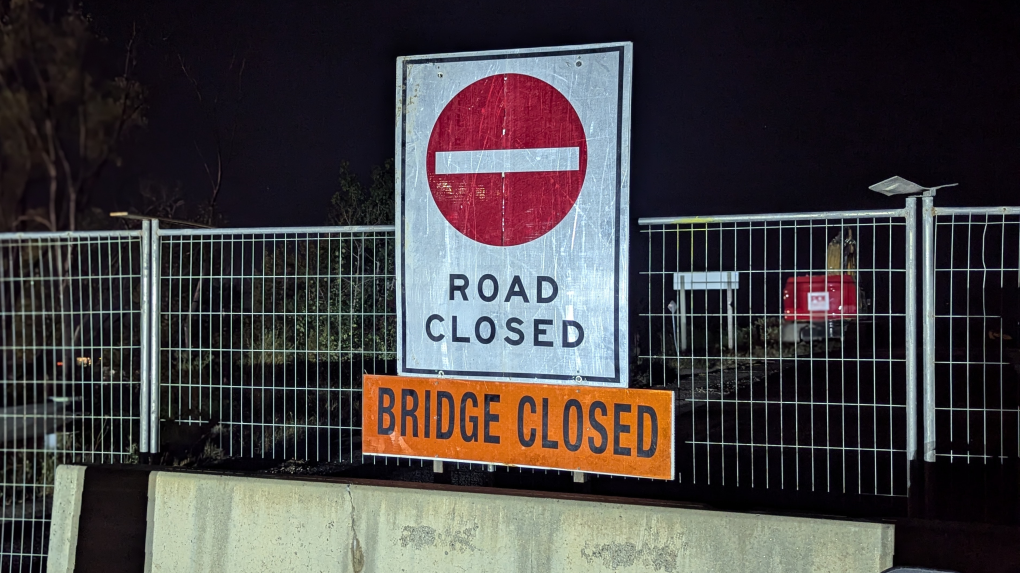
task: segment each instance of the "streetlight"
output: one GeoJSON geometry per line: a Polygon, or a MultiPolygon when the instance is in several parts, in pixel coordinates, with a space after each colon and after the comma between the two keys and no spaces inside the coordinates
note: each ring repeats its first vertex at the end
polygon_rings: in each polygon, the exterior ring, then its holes
{"type": "Polygon", "coordinates": [[[111,217],[126,219],[145,221],[155,221],[191,227],[198,228],[212,229],[216,227],[208,225],[193,222],[174,219],[152,216],[132,214],[127,212],[112,212],[108,214],[111,217]]]}
{"type": "MultiPolygon", "coordinates": [[[[934,382],[935,336],[933,318],[935,314],[934,285],[934,215],[933,197],[938,189],[956,186],[956,183],[930,187],[924,187],[898,176],[895,176],[868,187],[873,191],[889,196],[900,195],[910,195],[907,201],[911,208],[909,212],[913,214],[914,195],[921,193],[922,211],[924,215],[921,222],[922,246],[922,336],[921,353],[923,365],[922,384],[924,461],[935,462],[934,450],[927,445],[934,443],[935,430],[934,405],[935,387],[934,382]]],[[[917,456],[917,366],[916,358],[907,363],[906,413],[907,421],[907,459],[912,462],[917,456]]],[[[907,324],[906,343],[908,355],[917,348],[917,334],[915,316],[917,284],[915,272],[908,272],[906,289],[907,303],[907,324]]],[[[907,257],[912,260],[917,254],[912,232],[907,243],[907,257]]],[[[908,215],[908,223],[913,225],[913,215],[908,215]]],[[[908,489],[911,480],[908,472],[908,489]]]]}
{"type": "Polygon", "coordinates": [[[957,183],[947,184],[931,187],[924,187],[898,176],[894,176],[890,178],[870,186],[869,189],[887,196],[904,195],[912,195],[923,191],[923,197],[934,197],[937,189],[959,185],[957,183]]]}

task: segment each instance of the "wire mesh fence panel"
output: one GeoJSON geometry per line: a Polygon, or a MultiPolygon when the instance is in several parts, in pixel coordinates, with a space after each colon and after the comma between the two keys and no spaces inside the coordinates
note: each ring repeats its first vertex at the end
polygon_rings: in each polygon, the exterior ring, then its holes
{"type": "Polygon", "coordinates": [[[1020,458],[1020,269],[1020,207],[983,209],[937,208],[934,212],[934,347],[928,351],[934,362],[935,457],[967,463],[1007,460],[1020,458]]]}
{"type": "Polygon", "coordinates": [[[641,231],[648,242],[647,308],[641,311],[641,363],[648,386],[673,388],[677,399],[677,456],[680,482],[731,487],[758,487],[846,494],[905,495],[907,483],[909,376],[910,358],[908,284],[912,260],[906,246],[913,233],[912,210],[681,219],[641,219],[641,231]]]}
{"type": "Polygon", "coordinates": [[[326,228],[191,231],[187,230],[160,231],[160,412],[162,448],[176,462],[226,456],[344,462],[360,461],[360,388],[363,373],[395,373],[395,283],[392,227],[326,228]]]}
{"type": "Polygon", "coordinates": [[[0,553],[3,571],[44,571],[55,466],[62,463],[116,463],[137,461],[140,428],[139,395],[143,371],[141,364],[142,232],[0,234],[0,349],[2,356],[3,393],[0,414],[3,461],[3,513],[0,517],[0,553]]]}
{"type": "MultiPolygon", "coordinates": [[[[4,570],[31,571],[43,569],[54,467],[67,462],[133,462],[149,429],[149,372],[159,378],[152,386],[154,432],[165,462],[187,463],[227,456],[360,463],[361,378],[364,373],[394,373],[396,338],[393,227],[190,230],[150,231],[148,222],[142,231],[0,234],[0,349],[3,353],[3,513],[0,517],[0,553],[4,570]]],[[[635,335],[640,349],[631,385],[673,389],[677,402],[677,461],[681,483],[902,497],[907,491],[907,461],[912,455],[916,340],[913,199],[905,210],[640,220],[648,248],[646,296],[635,335]]],[[[934,305],[931,343],[924,348],[926,386],[931,369],[935,455],[968,462],[1020,458],[1020,208],[942,209],[931,220],[931,289],[923,296],[934,305]]],[[[428,468],[419,460],[382,460],[366,455],[366,461],[428,468]]],[[[451,469],[497,469],[475,464],[448,464],[451,469]]]]}

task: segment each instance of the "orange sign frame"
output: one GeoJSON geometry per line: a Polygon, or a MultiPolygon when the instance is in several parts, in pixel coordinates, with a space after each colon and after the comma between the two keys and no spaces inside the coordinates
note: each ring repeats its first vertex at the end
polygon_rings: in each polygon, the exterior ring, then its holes
{"type": "Polygon", "coordinates": [[[672,391],[459,380],[453,379],[365,375],[362,408],[363,450],[366,454],[460,461],[664,479],[673,479],[675,470],[674,395],[672,391]]]}

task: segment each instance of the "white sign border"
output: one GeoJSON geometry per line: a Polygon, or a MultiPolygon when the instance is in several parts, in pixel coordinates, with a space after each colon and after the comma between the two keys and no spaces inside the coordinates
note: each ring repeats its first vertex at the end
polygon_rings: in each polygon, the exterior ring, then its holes
{"type": "Polygon", "coordinates": [[[395,183],[396,223],[397,358],[397,375],[443,377],[512,382],[555,383],[573,382],[580,385],[622,387],[629,387],[629,317],[628,313],[629,287],[629,224],[631,91],[632,81],[632,42],[619,42],[573,46],[486,51],[398,57],[396,69],[395,183]],[[618,86],[617,133],[616,233],[614,274],[616,286],[616,299],[614,303],[614,377],[585,377],[537,373],[499,372],[406,368],[406,310],[404,237],[405,217],[404,202],[406,145],[407,69],[410,64],[421,64],[589,54],[618,52],[620,60],[618,86]]]}

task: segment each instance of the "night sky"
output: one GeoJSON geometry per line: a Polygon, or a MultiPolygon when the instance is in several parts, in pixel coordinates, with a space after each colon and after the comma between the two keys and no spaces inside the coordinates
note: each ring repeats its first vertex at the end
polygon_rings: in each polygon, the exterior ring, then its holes
{"type": "Polygon", "coordinates": [[[903,201],[875,195],[866,186],[897,174],[927,186],[958,181],[961,187],[940,192],[937,205],[1020,205],[1020,3],[817,3],[801,7],[770,2],[442,2],[216,2],[175,0],[166,2],[90,2],[98,27],[116,44],[136,21],[143,33],[138,72],[152,94],[148,128],[131,142],[122,168],[109,179],[110,207],[126,208],[134,201],[139,177],[179,182],[194,201],[208,196],[208,184],[195,147],[210,150],[213,131],[175,57],[179,52],[207,94],[220,82],[228,100],[230,57],[246,58],[239,105],[221,105],[221,133],[237,118],[236,142],[229,147],[220,206],[232,226],[321,224],[343,159],[366,181],[371,168],[394,156],[395,58],[402,55],[624,41],[634,42],[632,150],[632,216],[652,216],[899,207],[903,201]]]}

